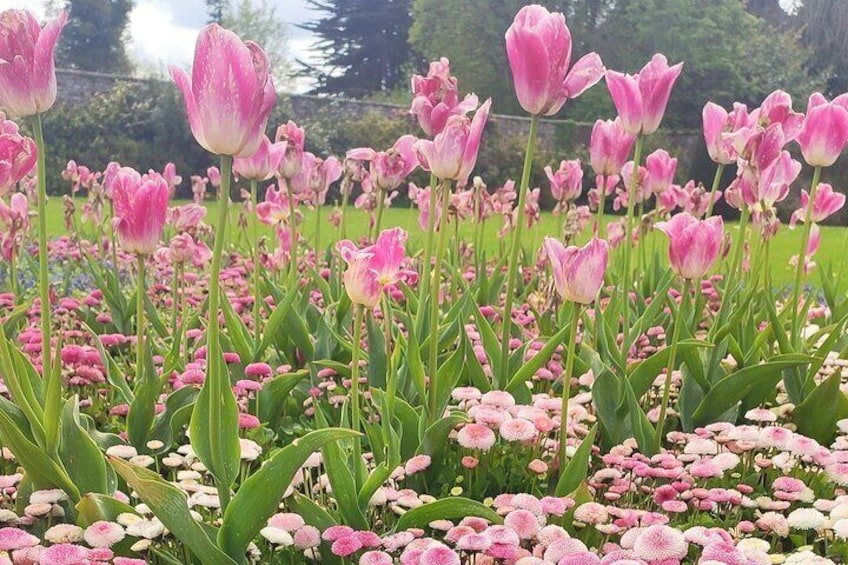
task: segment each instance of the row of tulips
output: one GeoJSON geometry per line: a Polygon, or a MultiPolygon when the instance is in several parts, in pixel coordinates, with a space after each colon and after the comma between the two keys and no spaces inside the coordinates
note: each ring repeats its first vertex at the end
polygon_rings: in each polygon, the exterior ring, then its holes
{"type": "Polygon", "coordinates": [[[365,564],[552,563],[646,564],[807,562],[848,553],[844,494],[848,400],[841,389],[848,303],[823,276],[823,303],[802,291],[821,235],[817,225],[844,205],[845,197],[820,180],[848,143],[848,102],[813,94],[804,115],[793,110],[790,96],[778,90],[752,111],[739,103],[729,112],[711,103],[704,108],[704,140],[717,169],[711,188],[674,184],[677,160],[661,149],[642,157],[646,137],[657,131],[681,67],[656,54],[635,76],[607,70],[594,52],[572,62],[572,40],[563,16],[536,5],[521,8],[505,37],[517,98],[531,118],[522,176],[491,193],[473,173],[492,103],[461,92],[445,58],[431,64],[427,76],[413,76],[411,108],[426,136],[402,136],[390,149],[354,148],[342,159],[307,152],[305,131],[292,122],[278,126],[274,141],[265,135],[275,95],[269,60],[261,48],[212,23],[200,32],[191,73],[172,68],[195,139],[220,162],[192,180],[195,203],[169,208],[169,196],[182,181],[172,165],[144,174],[112,162],[101,172],[71,161],[61,176],[88,196],[82,215],[94,224],[95,243],[84,240],[72,199],[65,200],[70,236],[49,242],[46,229],[45,146],[40,119],[57,98],[52,54],[67,17],[63,14],[42,29],[30,12],[12,9],[0,16],[0,109],[30,122],[33,140],[4,116],[0,128],[0,181],[11,202],[0,207],[11,292],[2,298],[0,438],[10,461],[2,488],[0,558],[18,563],[191,562],[222,564],[317,559],[365,564]],[[604,79],[619,117],[595,123],[588,151],[596,185],[580,207],[584,170],[576,159],[545,169],[561,220],[560,237],[546,238],[540,252],[526,249],[525,234],[539,218],[539,190],[529,188],[539,122],[604,79]],[[772,290],[769,244],[779,228],[775,205],[786,198],[803,167],[787,149],[794,141],[812,172],[812,183],[791,223],[803,223],[793,287],[783,300],[772,290]],[[431,176],[427,187],[408,186],[424,236],[420,254],[408,254],[404,229],[384,228],[391,199],[419,166],[431,176]],[[330,215],[338,240],[329,250],[317,246],[326,191],[338,180],[344,205],[330,215]],[[373,218],[367,238],[348,240],[345,213],[358,184],[354,205],[373,218]],[[504,219],[501,259],[486,260],[483,225],[493,215],[504,219]],[[731,243],[712,207],[721,198],[742,213],[731,243]],[[89,288],[58,298],[54,285],[76,267],[89,288]],[[232,179],[247,180],[239,223],[229,228],[232,179]],[[207,183],[219,193],[214,230],[204,223],[207,183]],[[667,260],[645,250],[653,228],[668,238],[667,260]],[[17,271],[38,272],[38,300],[27,296],[17,271]],[[316,243],[307,246],[301,228],[307,212],[316,218],[316,243]],[[28,205],[36,201],[37,254],[31,254],[28,205]],[[604,226],[604,208],[611,195],[624,218],[604,226]],[[273,227],[274,250],[259,236],[258,223],[273,227]],[[720,191],[724,168],[736,164],[736,178],[720,191]],[[460,221],[474,224],[472,242],[460,238],[460,221]],[[570,244],[591,225],[592,236],[583,248],[570,244]],[[226,233],[239,233],[236,246],[228,249],[226,233]]]}

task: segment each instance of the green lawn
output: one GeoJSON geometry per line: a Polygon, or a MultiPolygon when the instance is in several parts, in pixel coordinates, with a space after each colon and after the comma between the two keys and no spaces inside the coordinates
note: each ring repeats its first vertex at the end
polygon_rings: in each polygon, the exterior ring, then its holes
{"type": "MultiPolygon", "coordinates": [[[[848,229],[840,226],[822,227],[822,243],[816,258],[818,266],[810,276],[809,283],[820,285],[820,267],[832,266],[834,275],[840,277],[840,288],[848,289],[848,263],[845,259],[845,254],[848,249],[848,229]]],[[[773,276],[777,285],[789,285],[794,278],[794,270],[788,263],[790,257],[798,252],[801,235],[800,229],[792,230],[782,225],[770,249],[773,276]]],[[[417,224],[418,211],[407,206],[402,208],[395,207],[384,211],[383,228],[399,226],[409,231],[408,249],[413,252],[423,245],[423,233],[417,224]]],[[[543,213],[541,222],[524,231],[524,248],[537,250],[546,235],[554,235],[559,229],[559,219],[550,213],[543,213]]],[[[500,254],[508,242],[498,237],[497,233],[501,226],[499,218],[486,222],[483,242],[489,255],[500,254]]],[[[48,229],[51,236],[65,235],[61,198],[52,197],[48,206],[48,229]]],[[[348,237],[354,239],[367,233],[368,217],[366,213],[351,207],[348,211],[347,220],[348,237]]],[[[322,248],[331,245],[337,237],[337,232],[327,219],[332,208],[328,206],[321,210],[320,244],[322,248]]],[[[237,232],[236,221],[241,204],[233,204],[231,209],[228,238],[237,244],[248,241],[243,233],[237,232]]],[[[309,241],[313,241],[316,227],[316,211],[305,210],[305,219],[301,227],[302,232],[309,241]]],[[[656,248],[664,256],[665,235],[654,233],[647,240],[648,249],[656,248]]],[[[460,225],[460,237],[470,241],[473,237],[474,225],[469,220],[460,225]]],[[[215,223],[216,203],[208,203],[207,223],[215,223]]],[[[726,230],[735,235],[736,223],[727,223],[726,230]]],[[[93,227],[89,224],[81,224],[85,233],[93,234],[93,227]]],[[[260,224],[260,233],[270,236],[271,230],[260,224]]],[[[83,201],[77,200],[77,220],[83,201]]],[[[605,219],[611,221],[618,218],[609,214],[605,219]]],[[[581,242],[589,238],[588,233],[582,237],[581,242]]]]}

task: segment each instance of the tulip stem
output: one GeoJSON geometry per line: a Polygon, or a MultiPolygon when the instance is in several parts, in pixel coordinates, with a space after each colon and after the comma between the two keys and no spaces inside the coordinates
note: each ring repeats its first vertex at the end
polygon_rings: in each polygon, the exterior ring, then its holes
{"type": "Polygon", "coordinates": [[[789,305],[792,309],[792,335],[793,343],[800,352],[801,340],[801,328],[802,320],[800,320],[799,303],[801,295],[801,287],[803,283],[806,271],[805,267],[807,250],[812,224],[812,214],[821,172],[821,166],[815,166],[808,201],[804,219],[804,227],[802,233],[801,246],[797,265],[793,290],[792,301],[789,305]]]}
{"type": "MultiPolygon", "coordinates": [[[[353,306],[355,310],[354,320],[351,365],[351,420],[350,424],[352,430],[358,433],[360,429],[360,402],[359,379],[359,364],[364,312],[364,308],[360,303],[353,306]]],[[[353,443],[354,467],[355,472],[361,467],[362,460],[361,445],[359,438],[354,438],[353,443]]]]}
{"type": "Polygon", "coordinates": [[[320,240],[321,214],[322,204],[317,203],[315,207],[316,212],[315,221],[314,249],[316,262],[319,254],[320,240]]]}
{"type": "Polygon", "coordinates": [[[599,175],[600,181],[600,185],[598,188],[598,202],[596,236],[600,238],[602,237],[601,232],[603,218],[605,206],[606,190],[606,175],[599,175]]]}
{"type": "MultiPolygon", "coordinates": [[[[382,310],[384,326],[384,336],[386,348],[386,405],[389,413],[383,416],[386,420],[385,424],[390,428],[394,415],[394,408],[396,396],[397,384],[396,376],[393,369],[392,324],[392,314],[390,301],[387,294],[384,293],[382,303],[382,310]]],[[[386,439],[391,440],[388,436],[386,439]]]]}
{"type": "MultiPolygon", "coordinates": [[[[220,155],[221,182],[217,224],[215,233],[209,283],[209,323],[207,331],[207,376],[204,386],[210,386],[213,381],[220,378],[225,369],[219,367],[219,363],[223,358],[220,351],[220,326],[218,322],[220,298],[220,276],[223,248],[227,225],[233,157],[229,155],[220,155]]],[[[209,421],[203,424],[208,426],[211,437],[212,456],[216,470],[222,467],[220,448],[223,422],[221,412],[224,403],[221,399],[210,403],[209,421]]],[[[215,477],[222,512],[226,509],[230,498],[229,485],[215,477]]],[[[228,382],[225,386],[219,388],[232,392],[228,382]]]]}
{"type": "Polygon", "coordinates": [[[254,338],[257,345],[261,339],[261,329],[260,319],[262,300],[260,286],[260,268],[259,235],[258,221],[255,214],[258,203],[258,181],[254,179],[250,180],[251,196],[254,213],[252,219],[253,243],[252,247],[253,255],[254,311],[253,310],[254,326],[254,338]]]}
{"type": "Polygon", "coordinates": [[[567,346],[567,351],[566,366],[562,376],[562,389],[560,427],[559,458],[560,481],[561,480],[566,468],[567,431],[568,413],[568,404],[570,397],[571,380],[574,364],[577,330],[582,309],[582,305],[573,301],[573,305],[571,324],[569,331],[569,338],[567,346]]]}
{"type": "Polygon", "coordinates": [[[41,313],[42,360],[42,375],[49,375],[52,364],[51,347],[51,320],[49,292],[46,203],[47,199],[46,188],[46,175],[45,146],[42,126],[41,113],[36,113],[31,120],[37,149],[37,179],[38,197],[37,201],[38,223],[39,290],[41,313]]]}
{"type": "Polygon", "coordinates": [[[435,175],[431,173],[429,185],[430,189],[429,198],[428,227],[425,236],[421,274],[421,283],[419,299],[419,308],[421,308],[425,299],[429,293],[432,253],[433,236],[435,231],[436,211],[436,193],[438,180],[435,175]]]}
{"type": "Polygon", "coordinates": [[[666,344],[670,349],[666,374],[663,388],[663,392],[659,415],[657,423],[655,438],[655,452],[658,454],[661,448],[666,417],[670,394],[672,375],[675,366],[677,347],[681,328],[684,324],[684,314],[685,306],[689,301],[689,295],[691,291],[692,283],[691,279],[685,279],[680,305],[677,311],[677,315],[675,320],[671,342],[666,344]]]}
{"type": "Polygon", "coordinates": [[[638,185],[639,169],[643,140],[643,136],[639,135],[636,139],[634,153],[633,166],[628,193],[628,199],[624,246],[624,265],[622,293],[623,322],[622,329],[622,349],[626,358],[629,348],[629,331],[630,305],[631,275],[632,235],[634,218],[635,196],[638,185]]]}
{"type": "Polygon", "coordinates": [[[435,261],[430,289],[431,293],[430,300],[429,349],[429,357],[428,372],[430,379],[428,397],[428,407],[429,423],[434,423],[438,418],[436,412],[438,408],[436,404],[437,397],[436,393],[438,368],[439,332],[440,278],[447,240],[447,210],[451,189],[450,180],[444,180],[442,185],[441,212],[439,223],[439,230],[435,261]]]}
{"type": "Polygon", "coordinates": [[[288,199],[290,213],[289,217],[290,227],[290,268],[289,275],[290,279],[289,283],[292,291],[297,288],[298,266],[298,240],[296,214],[295,197],[290,187],[287,187],[288,199]]]}
{"type": "Polygon", "coordinates": [[[181,263],[176,263],[174,266],[172,282],[173,301],[172,304],[172,321],[171,319],[172,335],[173,339],[176,340],[178,331],[179,331],[178,318],[180,310],[179,303],[179,284],[181,279],[180,270],[181,263]]]}
{"type": "Polygon", "coordinates": [[[374,238],[378,237],[380,232],[385,204],[385,195],[382,189],[378,188],[376,192],[378,200],[377,203],[377,210],[375,223],[374,230],[374,238]]]}
{"type": "Polygon", "coordinates": [[[341,239],[346,239],[346,215],[350,193],[352,189],[352,181],[347,177],[341,182],[342,192],[341,215],[340,225],[341,239]]]}
{"type": "Polygon", "coordinates": [[[145,355],[144,344],[145,337],[144,316],[145,280],[145,258],[140,253],[137,257],[137,275],[136,298],[136,333],[137,337],[136,344],[136,387],[144,378],[144,359],[145,355]]]}
{"type": "Polygon", "coordinates": [[[725,164],[719,163],[716,170],[709,196],[708,206],[704,217],[705,219],[710,217],[712,213],[716,198],[715,197],[725,168],[725,164]]]}
{"type": "Polygon", "coordinates": [[[731,255],[731,262],[723,289],[718,315],[716,323],[712,324],[710,330],[711,337],[717,329],[723,326],[730,307],[729,300],[730,294],[734,289],[737,273],[740,269],[740,264],[746,236],[746,230],[750,212],[749,207],[743,207],[738,226],[738,234],[733,243],[733,249],[731,255]]]}
{"type": "Polygon", "coordinates": [[[507,266],[507,282],[503,315],[502,321],[503,325],[501,349],[500,370],[496,377],[495,388],[501,388],[508,382],[509,374],[509,345],[512,322],[512,307],[515,289],[517,273],[522,270],[518,259],[524,222],[526,194],[528,190],[534,155],[539,122],[539,115],[533,115],[531,119],[518,196],[516,223],[513,230],[509,259],[507,266]]]}

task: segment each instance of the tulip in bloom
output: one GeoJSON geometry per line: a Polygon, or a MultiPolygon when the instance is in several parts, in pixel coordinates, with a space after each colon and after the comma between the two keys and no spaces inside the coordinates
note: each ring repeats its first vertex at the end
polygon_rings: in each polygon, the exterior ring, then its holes
{"type": "Polygon", "coordinates": [[[608,88],[625,130],[633,135],[654,133],[658,128],[663,116],[674,84],[682,70],[683,62],[669,67],[667,59],[663,54],[655,54],[637,75],[629,75],[613,71],[607,71],[606,78],[608,88]]]}
{"type": "Polygon", "coordinates": [[[4,114],[0,111],[0,193],[7,193],[35,167],[37,155],[36,143],[30,138],[20,135],[17,124],[10,120],[6,120],[4,114]]]}
{"type": "Polygon", "coordinates": [[[699,220],[685,212],[673,216],[670,221],[657,223],[656,228],[664,232],[669,238],[669,258],[672,270],[683,278],[691,280],[703,277],[710,269],[720,253],[724,236],[723,227],[723,219],[719,216],[714,216],[704,220],[699,220]]]}
{"type": "MultiPolygon", "coordinates": [[[[816,223],[826,220],[828,217],[837,212],[844,206],[846,199],[846,195],[834,191],[831,185],[826,183],[820,183],[815,194],[810,221],[816,223]]],[[[790,219],[790,225],[793,226],[798,221],[805,221],[808,205],[809,207],[809,194],[806,190],[802,190],[801,195],[801,206],[792,215],[790,219]]]]}
{"type": "Polygon", "coordinates": [[[478,107],[478,99],[476,95],[468,93],[460,103],[456,78],[450,75],[449,60],[443,57],[438,61],[434,61],[430,63],[428,75],[424,77],[420,75],[413,75],[411,81],[413,96],[410,113],[416,116],[421,127],[427,135],[431,137],[441,132],[446,125],[449,117],[453,115],[464,115],[478,107]]]}
{"type": "Polygon", "coordinates": [[[645,166],[647,172],[645,183],[647,191],[655,194],[659,194],[663,192],[672,185],[678,161],[676,158],[672,158],[666,150],[659,149],[647,156],[645,166]]]}
{"type": "Polygon", "coordinates": [[[793,111],[791,95],[781,90],[776,90],[766,97],[760,107],[752,111],[749,118],[750,123],[766,127],[773,124],[780,124],[787,142],[796,139],[800,133],[804,123],[804,114],[793,111]]]}
{"type": "Polygon", "coordinates": [[[236,176],[250,180],[261,181],[267,180],[273,177],[276,173],[285,150],[285,145],[282,143],[271,143],[267,136],[263,135],[262,140],[258,149],[254,154],[249,157],[244,158],[238,157],[234,159],[233,169],[236,176]]]}
{"type": "Polygon", "coordinates": [[[610,176],[619,174],[630,154],[635,140],[633,135],[624,130],[620,119],[613,120],[596,120],[591,133],[589,148],[591,165],[596,175],[610,176]]]}
{"type": "Polygon", "coordinates": [[[128,167],[124,167],[116,173],[113,182],[112,193],[115,214],[114,223],[122,245],[126,251],[141,255],[151,255],[156,251],[165,221],[168,204],[169,187],[164,178],[157,173],[140,176],[138,172],[128,167]]]}
{"type": "Polygon", "coordinates": [[[196,46],[191,78],[181,69],[170,67],[171,76],[183,94],[191,130],[198,143],[212,153],[237,157],[249,157],[259,149],[276,94],[269,72],[270,66],[267,56],[258,45],[250,41],[244,42],[235,34],[213,23],[208,25],[200,32],[196,46]]]}
{"type": "Polygon", "coordinates": [[[359,304],[372,309],[378,304],[384,288],[399,281],[401,274],[401,264],[405,255],[406,232],[401,227],[382,231],[374,245],[359,249],[349,240],[344,240],[337,243],[336,248],[348,267],[343,276],[345,289],[352,303],[359,304]]]}
{"type": "Polygon", "coordinates": [[[389,150],[378,152],[370,148],[357,148],[348,151],[346,157],[353,160],[370,162],[369,175],[374,186],[384,191],[395,190],[418,165],[418,159],[413,147],[418,139],[411,135],[404,135],[399,138],[389,150]]]}
{"type": "Polygon", "coordinates": [[[810,97],[806,114],[801,131],[797,140],[804,158],[809,165],[816,167],[827,167],[832,165],[837,159],[848,142],[848,109],[836,101],[829,102],[819,93],[814,93],[810,97]]]}
{"type": "Polygon", "coordinates": [[[290,179],[301,170],[305,141],[305,131],[290,120],[285,124],[278,127],[276,134],[276,142],[281,142],[285,144],[283,155],[279,164],[278,171],[278,175],[285,179],[290,179]]]}
{"type": "Polygon", "coordinates": [[[431,171],[437,178],[445,180],[455,180],[462,184],[466,183],[476,163],[483,131],[487,120],[491,104],[490,98],[476,111],[474,117],[470,120],[465,116],[453,116],[449,119],[445,129],[432,140],[419,140],[414,144],[414,148],[418,155],[421,166],[426,170],[431,171]]]}
{"type": "Polygon", "coordinates": [[[0,238],[0,253],[4,260],[10,261],[15,256],[22,241],[22,236],[30,228],[29,209],[27,197],[23,193],[17,192],[12,195],[8,206],[0,199],[0,224],[3,228],[3,232],[0,238]]]}
{"type": "Polygon", "coordinates": [[[558,169],[555,173],[549,165],[544,170],[550,183],[551,191],[552,195],[557,202],[569,201],[577,199],[582,192],[583,170],[579,159],[573,160],[562,160],[558,169]]]}
{"type": "Polygon", "coordinates": [[[550,116],[557,113],[569,98],[575,98],[600,80],[605,71],[599,55],[593,52],[586,55],[571,66],[572,42],[570,33],[562,13],[551,13],[544,7],[535,4],[521,8],[506,33],[506,48],[518,101],[529,114],[550,116]]]}
{"type": "Polygon", "coordinates": [[[286,192],[285,187],[281,185],[279,189],[269,186],[266,191],[265,201],[257,205],[256,210],[258,218],[263,223],[270,226],[280,226],[288,220],[291,211],[286,192]]]}
{"type": "Polygon", "coordinates": [[[182,181],[182,176],[177,174],[174,163],[168,162],[164,167],[162,175],[168,184],[171,196],[174,196],[176,192],[176,188],[182,181]]]}
{"type": "Polygon", "coordinates": [[[54,51],[61,32],[67,20],[67,15],[64,11],[42,28],[33,14],[29,10],[12,9],[0,13],[0,107],[13,116],[23,117],[45,112],[53,106],[57,93],[57,89],[54,60],[54,51]]]}
{"type": "Polygon", "coordinates": [[[585,305],[595,300],[603,283],[608,261],[609,245],[606,241],[594,237],[582,249],[575,246],[564,247],[558,240],[546,236],[544,244],[544,250],[551,264],[556,288],[562,298],[569,301],[585,305]]]}
{"type": "Polygon", "coordinates": [[[719,164],[727,165],[732,164],[736,161],[737,153],[733,145],[732,134],[740,129],[749,125],[749,120],[747,108],[744,104],[734,103],[734,108],[730,113],[717,104],[709,102],[703,108],[702,115],[704,140],[711,160],[719,164]]]}
{"type": "Polygon", "coordinates": [[[315,206],[324,205],[330,185],[341,177],[343,170],[341,162],[335,156],[331,156],[326,159],[316,158],[310,170],[309,185],[309,201],[315,206]]]}

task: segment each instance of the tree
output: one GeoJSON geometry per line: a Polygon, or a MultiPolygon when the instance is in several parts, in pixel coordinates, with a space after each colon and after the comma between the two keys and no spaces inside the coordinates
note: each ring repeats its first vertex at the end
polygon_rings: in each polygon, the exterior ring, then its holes
{"type": "Polygon", "coordinates": [[[133,70],[125,49],[126,29],[134,0],[69,0],[64,4],[69,13],[69,18],[56,49],[57,67],[122,74],[128,74],[133,70]]]}
{"type": "Polygon", "coordinates": [[[252,40],[261,46],[271,60],[272,72],[278,86],[284,83],[289,73],[288,57],[288,31],[285,23],[278,18],[275,7],[269,5],[267,0],[241,0],[235,8],[226,7],[223,14],[222,25],[238,34],[244,40],[252,40]]]}
{"type": "Polygon", "coordinates": [[[207,23],[215,23],[222,24],[225,15],[229,8],[229,4],[228,0],[206,0],[207,11],[209,18],[207,23]]]}
{"type": "Polygon", "coordinates": [[[810,66],[812,72],[826,77],[827,86],[826,91],[829,96],[835,96],[848,90],[848,61],[844,55],[848,50],[848,3],[829,0],[804,0],[796,10],[796,25],[801,30],[803,41],[812,51],[810,66]]]}
{"type": "Polygon", "coordinates": [[[314,78],[317,84],[312,92],[323,94],[337,94],[357,98],[380,92],[389,91],[408,80],[408,67],[412,54],[408,40],[408,34],[411,23],[410,0],[308,0],[309,7],[325,15],[300,26],[321,37],[311,48],[320,56],[320,62],[313,64],[299,60],[301,68],[300,75],[314,78]]]}

